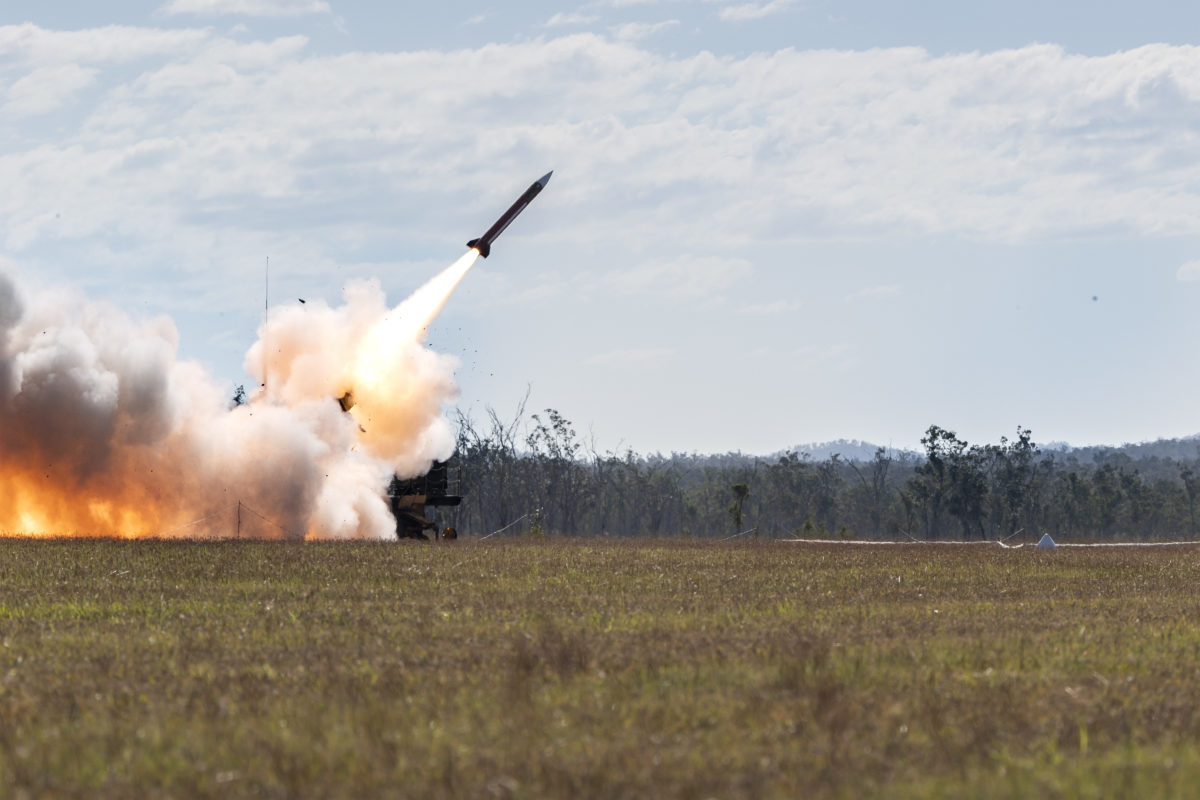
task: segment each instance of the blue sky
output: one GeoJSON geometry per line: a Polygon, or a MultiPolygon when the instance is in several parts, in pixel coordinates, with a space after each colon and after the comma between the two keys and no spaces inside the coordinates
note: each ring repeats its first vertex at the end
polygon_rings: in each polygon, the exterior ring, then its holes
{"type": "Polygon", "coordinates": [[[9,0],[0,11],[0,183],[0,264],[28,287],[77,286],[138,316],[168,315],[177,325],[181,351],[233,387],[262,315],[262,264],[270,256],[274,305],[315,297],[337,304],[347,279],[376,277],[395,303],[453,260],[533,179],[554,168],[552,184],[466,279],[430,333],[433,347],[459,357],[460,406],[481,419],[488,405],[507,415],[529,388],[531,409],[557,407],[599,449],[766,452],[845,436],[911,447],[932,422],[984,442],[1029,426],[1040,441],[1112,443],[1200,433],[1200,53],[1188,41],[1200,11],[1164,3],[905,3],[762,0],[606,0],[576,5],[451,2],[410,6],[364,0],[187,0],[51,4],[9,0]]]}

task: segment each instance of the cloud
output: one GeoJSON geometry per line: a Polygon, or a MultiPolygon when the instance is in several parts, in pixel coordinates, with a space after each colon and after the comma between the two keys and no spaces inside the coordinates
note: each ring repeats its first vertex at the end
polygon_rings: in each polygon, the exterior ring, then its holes
{"type": "MultiPolygon", "coordinates": [[[[236,274],[247,253],[270,253],[316,275],[352,260],[377,261],[459,235],[457,227],[489,222],[530,179],[555,166],[553,225],[516,227],[513,234],[586,252],[613,246],[628,265],[591,280],[596,290],[695,299],[719,298],[753,273],[747,247],[849,237],[864,239],[950,235],[979,240],[1014,242],[1122,234],[1157,236],[1200,234],[1200,49],[1155,45],[1102,57],[1076,56],[1047,44],[997,52],[933,56],[917,47],[844,52],[783,50],[743,56],[665,55],[611,36],[582,33],[454,51],[313,53],[304,38],[252,39],[204,30],[112,27],[63,32],[21,25],[0,27],[2,103],[0,174],[0,243],[24,261],[44,246],[65,259],[119,272],[172,265],[181,281],[211,282],[214,269],[236,274]],[[39,112],[55,108],[73,114],[70,126],[42,130],[39,112]]],[[[744,313],[769,313],[770,302],[744,313]]]]}
{"type": "Polygon", "coordinates": [[[747,3],[722,7],[718,13],[718,17],[724,21],[739,22],[759,19],[780,13],[795,5],[795,0],[771,0],[764,3],[747,3]]]}
{"type": "Polygon", "coordinates": [[[573,12],[569,13],[557,12],[544,23],[544,27],[557,27],[564,26],[585,25],[593,23],[599,20],[598,16],[585,14],[581,12],[573,12]]]}
{"type": "Polygon", "coordinates": [[[1177,278],[1180,282],[1200,282],[1200,259],[1189,261],[1179,267],[1176,274],[1177,278]]]}
{"type": "Polygon", "coordinates": [[[657,361],[672,357],[676,354],[676,350],[672,348],[661,347],[659,348],[637,348],[613,350],[592,355],[585,359],[585,363],[591,365],[606,365],[611,364],[624,365],[657,361]]]}
{"type": "Polygon", "coordinates": [[[16,25],[0,26],[0,52],[17,64],[40,68],[63,64],[85,64],[126,63],[154,57],[186,58],[205,42],[212,39],[206,30],[166,30],[125,26],[110,26],[74,31],[57,31],[44,29],[30,23],[16,25]]]}
{"type": "Polygon", "coordinates": [[[627,23],[611,27],[614,38],[625,41],[634,41],[643,39],[670,27],[677,25],[680,21],[672,19],[653,23],[627,23]]]}
{"type": "Polygon", "coordinates": [[[238,15],[260,17],[287,17],[331,13],[330,4],[321,0],[171,0],[159,9],[159,13],[170,15],[188,14],[202,16],[238,15]]]}
{"type": "Polygon", "coordinates": [[[76,94],[94,82],[97,70],[73,64],[64,64],[36,69],[14,82],[7,90],[7,99],[1,109],[2,113],[20,116],[40,114],[55,110],[67,102],[76,94]]]}
{"type": "Polygon", "coordinates": [[[610,273],[602,279],[603,286],[624,294],[645,294],[691,300],[711,298],[747,279],[753,272],[753,266],[746,259],[711,256],[685,256],[665,260],[651,261],[630,269],[610,273]]]}
{"type": "Polygon", "coordinates": [[[851,301],[858,300],[895,296],[901,294],[901,287],[898,285],[877,285],[865,287],[850,295],[847,299],[851,301]]]}
{"type": "Polygon", "coordinates": [[[794,312],[800,310],[803,305],[800,301],[793,301],[781,299],[764,303],[746,305],[739,308],[738,312],[745,315],[754,316],[775,316],[794,312]]]}
{"type": "Polygon", "coordinates": [[[853,353],[853,348],[848,343],[835,343],[826,345],[803,345],[794,349],[788,356],[789,363],[795,368],[810,370],[825,367],[840,372],[848,371],[857,366],[858,360],[853,353]]]}
{"type": "Polygon", "coordinates": [[[683,5],[722,5],[717,14],[718,18],[725,21],[738,22],[759,19],[779,13],[795,6],[798,0],[768,0],[764,2],[749,2],[730,5],[726,0],[606,0],[605,5],[615,8],[645,7],[670,4],[678,6],[683,5]]]}

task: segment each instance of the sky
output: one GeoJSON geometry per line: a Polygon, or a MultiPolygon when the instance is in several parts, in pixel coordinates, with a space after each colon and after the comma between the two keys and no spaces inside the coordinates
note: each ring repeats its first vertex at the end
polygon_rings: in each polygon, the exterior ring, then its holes
{"type": "Polygon", "coordinates": [[[1200,9],[1163,2],[885,2],[881,0],[602,0],[582,3],[396,3],[370,0],[113,0],[105,3],[4,0],[0,19],[0,266],[29,288],[84,292],[141,318],[171,317],[181,352],[232,388],[249,381],[243,362],[263,317],[268,271],[270,306],[341,301],[348,280],[376,279],[394,305],[454,261],[531,182],[553,168],[550,185],[466,277],[430,331],[430,347],[457,357],[458,409],[485,424],[489,409],[509,418],[527,395],[527,411],[557,408],[596,452],[770,452],[843,437],[912,448],[932,423],[974,442],[994,442],[1026,426],[1040,442],[1115,444],[1200,433],[1200,50],[1189,43],[1200,9]]]}

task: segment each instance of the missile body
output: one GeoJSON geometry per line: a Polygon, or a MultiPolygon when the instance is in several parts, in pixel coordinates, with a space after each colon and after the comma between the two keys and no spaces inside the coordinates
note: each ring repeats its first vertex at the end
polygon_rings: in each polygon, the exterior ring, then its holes
{"type": "Polygon", "coordinates": [[[525,208],[547,184],[552,174],[552,170],[530,186],[517,200],[482,236],[467,243],[467,247],[476,249],[485,259],[490,253],[490,248],[493,242],[525,208]]]}

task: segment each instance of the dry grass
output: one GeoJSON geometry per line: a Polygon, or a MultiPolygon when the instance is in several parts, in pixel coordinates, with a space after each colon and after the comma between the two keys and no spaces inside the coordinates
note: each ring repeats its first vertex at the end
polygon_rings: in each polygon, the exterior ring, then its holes
{"type": "Polygon", "coordinates": [[[1200,782],[1200,627],[1194,587],[1200,550],[1167,548],[1042,553],[971,548],[849,548],[767,544],[708,544],[557,541],[446,546],[4,540],[0,571],[0,797],[100,796],[692,797],[1191,796],[1200,782]]]}

